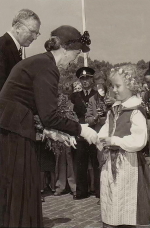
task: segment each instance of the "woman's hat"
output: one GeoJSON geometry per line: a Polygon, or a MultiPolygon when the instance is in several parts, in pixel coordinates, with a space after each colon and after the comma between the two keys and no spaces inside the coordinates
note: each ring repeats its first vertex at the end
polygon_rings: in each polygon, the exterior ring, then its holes
{"type": "Polygon", "coordinates": [[[95,70],[89,67],[83,67],[79,68],[76,72],[76,76],[79,78],[87,76],[89,76],[93,77],[93,76],[95,72],[95,70]]]}
{"type": "Polygon", "coordinates": [[[50,51],[49,44],[49,40],[47,40],[44,45],[44,48],[47,49],[45,50],[49,52],[50,51]]]}
{"type": "Polygon", "coordinates": [[[89,46],[91,43],[90,37],[88,32],[86,30],[83,35],[75,28],[71,26],[67,25],[62,25],[64,26],[61,26],[51,32],[51,37],[58,37],[60,40],[61,45],[69,46],[71,47],[72,45],[72,51],[74,47],[75,49],[73,50],[77,50],[81,49],[84,53],[89,51],[90,50],[89,46]]]}

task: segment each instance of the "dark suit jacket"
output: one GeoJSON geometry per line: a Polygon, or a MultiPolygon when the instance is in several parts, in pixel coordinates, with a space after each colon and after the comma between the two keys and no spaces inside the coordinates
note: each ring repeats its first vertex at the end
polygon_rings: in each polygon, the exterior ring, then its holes
{"type": "Polygon", "coordinates": [[[39,116],[44,126],[44,127],[56,129],[70,134],[75,136],[80,134],[81,130],[80,124],[70,120],[58,117],[56,113],[57,108],[58,86],[59,79],[60,75],[53,56],[51,53],[45,53],[33,56],[21,61],[14,66],[9,76],[0,93],[0,128],[2,128],[16,133],[22,136],[35,140],[35,136],[34,123],[33,115],[38,113],[39,116]]]}
{"type": "Polygon", "coordinates": [[[0,38],[0,90],[1,90],[10,72],[14,65],[16,65],[21,59],[19,55],[18,49],[17,48],[13,40],[9,34],[7,33],[6,33],[1,37],[0,38]]]}
{"type": "Polygon", "coordinates": [[[80,123],[84,124],[85,122],[85,115],[87,111],[87,108],[90,97],[92,97],[96,92],[96,91],[92,89],[90,92],[91,93],[87,96],[86,97],[83,91],[73,93],[71,97],[71,101],[74,105],[74,108],[73,109],[75,113],[76,113],[80,123]]]}

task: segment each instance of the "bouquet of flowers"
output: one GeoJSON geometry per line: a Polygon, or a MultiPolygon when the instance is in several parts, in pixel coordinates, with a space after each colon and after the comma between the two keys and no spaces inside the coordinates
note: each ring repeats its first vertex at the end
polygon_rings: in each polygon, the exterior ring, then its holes
{"type": "Polygon", "coordinates": [[[65,95],[62,93],[61,95],[60,93],[58,100],[58,104],[57,115],[61,117],[65,117],[69,119],[73,120],[77,122],[79,121],[77,116],[75,112],[73,110],[73,105],[69,99],[67,95],[65,95]]]}
{"type": "MultiPolygon", "coordinates": [[[[67,147],[73,146],[75,148],[76,141],[74,137],[69,135],[69,134],[53,129],[44,129],[44,128],[38,115],[35,115],[34,117],[36,132],[36,140],[42,140],[40,141],[46,140],[46,148],[47,146],[50,150],[52,149],[55,154],[59,154],[60,153],[67,147]]],[[[78,121],[76,114],[73,111],[70,100],[69,101],[68,96],[61,94],[59,97],[58,103],[58,107],[56,115],[60,116],[61,117],[66,117],[75,121],[78,121]]]]}

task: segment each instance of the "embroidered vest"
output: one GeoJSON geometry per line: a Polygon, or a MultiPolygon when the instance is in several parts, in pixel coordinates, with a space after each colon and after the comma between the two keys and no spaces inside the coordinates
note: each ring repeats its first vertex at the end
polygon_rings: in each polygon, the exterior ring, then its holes
{"type": "Polygon", "coordinates": [[[145,117],[146,115],[144,109],[140,106],[135,106],[137,107],[129,108],[122,109],[117,120],[116,119],[116,124],[114,118],[114,114],[112,110],[110,111],[109,120],[109,136],[111,136],[113,131],[114,131],[113,137],[114,136],[118,136],[122,138],[123,137],[127,135],[129,135],[131,134],[130,130],[131,126],[131,120],[130,122],[131,115],[134,110],[140,110],[145,117]],[[115,126],[115,130],[114,128],[115,126]]]}

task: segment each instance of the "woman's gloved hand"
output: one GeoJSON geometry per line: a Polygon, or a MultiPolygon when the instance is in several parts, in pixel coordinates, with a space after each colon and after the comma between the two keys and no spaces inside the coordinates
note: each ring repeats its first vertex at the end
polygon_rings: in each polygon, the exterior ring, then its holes
{"type": "Polygon", "coordinates": [[[87,124],[81,124],[81,132],[80,136],[81,136],[86,140],[87,140],[89,144],[93,144],[91,143],[95,144],[97,141],[97,139],[98,135],[97,137],[97,132],[91,128],[87,126],[89,125],[87,124]]]}

